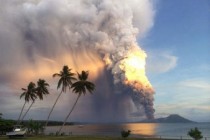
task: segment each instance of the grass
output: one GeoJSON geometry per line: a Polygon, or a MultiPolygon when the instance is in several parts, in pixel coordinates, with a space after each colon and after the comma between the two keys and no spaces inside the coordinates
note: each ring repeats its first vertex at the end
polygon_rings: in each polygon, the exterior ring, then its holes
{"type": "MultiPolygon", "coordinates": [[[[125,138],[117,137],[113,137],[97,136],[34,136],[32,137],[16,138],[12,138],[12,140],[19,140],[21,139],[26,140],[24,139],[31,140],[58,140],[56,139],[65,140],[125,140],[125,138]]],[[[144,140],[146,139],[140,138],[142,139],[138,138],[126,138],[126,140],[144,140]]],[[[9,140],[9,138],[5,136],[1,136],[0,139],[3,140],[9,140]]],[[[156,140],[154,139],[149,139],[147,138],[146,140],[156,140]]]]}

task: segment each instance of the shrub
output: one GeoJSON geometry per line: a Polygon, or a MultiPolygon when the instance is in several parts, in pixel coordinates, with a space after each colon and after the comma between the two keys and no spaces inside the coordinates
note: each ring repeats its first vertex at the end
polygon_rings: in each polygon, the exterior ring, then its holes
{"type": "Polygon", "coordinates": [[[59,136],[59,132],[57,130],[55,134],[57,136],[59,136]]]}
{"type": "Polygon", "coordinates": [[[13,130],[13,126],[15,123],[16,122],[12,120],[8,120],[0,119],[0,135],[2,135],[7,134],[5,133],[13,130]]]}
{"type": "Polygon", "coordinates": [[[195,139],[193,140],[199,140],[203,138],[201,130],[200,132],[196,126],[193,130],[192,128],[188,133],[188,135],[193,138],[195,139]]]}
{"type": "Polygon", "coordinates": [[[42,124],[38,122],[36,122],[31,119],[30,119],[27,124],[28,134],[31,135],[36,134],[34,135],[43,134],[44,130],[44,128],[43,124],[42,124]]]}
{"type": "Polygon", "coordinates": [[[121,135],[123,138],[127,138],[130,134],[131,131],[129,130],[127,131],[123,130],[121,131],[121,135]]]}
{"type": "Polygon", "coordinates": [[[54,133],[52,132],[48,134],[50,135],[48,136],[54,136],[54,133]]]}
{"type": "Polygon", "coordinates": [[[65,136],[65,132],[63,132],[59,135],[64,136],[65,136]]]}

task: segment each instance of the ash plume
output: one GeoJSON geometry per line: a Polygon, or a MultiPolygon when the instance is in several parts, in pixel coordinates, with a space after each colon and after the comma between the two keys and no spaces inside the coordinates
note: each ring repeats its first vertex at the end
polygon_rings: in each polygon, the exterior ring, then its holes
{"type": "MultiPolygon", "coordinates": [[[[79,109],[83,110],[84,114],[89,117],[81,119],[92,119],[98,121],[119,121],[138,120],[143,118],[154,119],[153,97],[154,91],[145,74],[145,64],[146,54],[140,47],[137,42],[137,38],[143,37],[153,24],[153,15],[154,17],[153,2],[150,0],[92,0],[64,0],[60,1],[56,0],[2,0],[0,8],[0,72],[0,82],[8,86],[16,91],[28,82],[39,77],[43,77],[51,80],[52,73],[59,71],[63,65],[68,65],[73,69],[79,71],[84,69],[90,71],[91,80],[95,81],[97,89],[92,98],[84,97],[83,104],[88,101],[87,109],[83,109],[78,103],[79,108],[74,117],[78,116],[79,109]]],[[[59,107],[68,108],[65,103],[59,107]]],[[[48,102],[44,105],[49,106],[48,102]]]]}

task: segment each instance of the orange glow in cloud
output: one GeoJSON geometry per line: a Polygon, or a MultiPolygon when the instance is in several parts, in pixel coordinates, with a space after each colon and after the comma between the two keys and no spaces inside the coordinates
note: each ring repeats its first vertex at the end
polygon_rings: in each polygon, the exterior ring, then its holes
{"type": "Polygon", "coordinates": [[[77,72],[81,72],[82,70],[86,70],[90,72],[89,79],[92,81],[96,79],[100,73],[103,68],[104,70],[104,64],[102,60],[100,58],[95,52],[85,51],[81,50],[80,52],[73,52],[76,54],[68,53],[64,52],[61,56],[56,57],[52,59],[47,58],[39,56],[36,56],[36,60],[35,63],[27,63],[23,65],[21,70],[17,70],[15,76],[14,76],[12,81],[14,88],[19,89],[22,87],[26,86],[30,81],[36,82],[39,78],[44,79],[50,84],[51,84],[52,80],[54,83],[54,78],[53,80],[52,75],[55,73],[59,73],[64,65],[68,65],[71,70],[72,68],[72,72],[76,73],[77,72]]]}
{"type": "Polygon", "coordinates": [[[132,86],[138,89],[145,89],[152,88],[152,87],[149,81],[146,76],[145,69],[146,60],[145,62],[146,57],[146,53],[138,48],[134,48],[130,50],[129,51],[125,58],[121,61],[120,67],[124,72],[125,70],[125,79],[124,83],[132,86]]]}

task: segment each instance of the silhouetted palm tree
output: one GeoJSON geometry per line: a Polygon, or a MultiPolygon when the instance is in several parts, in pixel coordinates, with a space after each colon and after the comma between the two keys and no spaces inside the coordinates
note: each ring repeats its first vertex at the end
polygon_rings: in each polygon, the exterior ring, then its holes
{"type": "Polygon", "coordinates": [[[87,81],[89,73],[87,72],[89,71],[82,71],[80,75],[78,72],[78,81],[76,81],[76,82],[72,84],[71,88],[73,88],[73,90],[77,95],[78,93],[78,96],[74,104],[69,113],[65,119],[62,126],[60,128],[58,132],[59,134],[65,124],[67,120],[71,114],[75,107],[81,94],[84,94],[85,96],[87,89],[92,95],[93,90],[94,92],[95,86],[92,82],[87,81]]]}
{"type": "Polygon", "coordinates": [[[45,95],[49,94],[48,88],[49,84],[48,83],[47,84],[45,80],[41,79],[40,78],[37,82],[37,84],[36,93],[40,100],[43,100],[43,95],[45,95]]]}
{"type": "Polygon", "coordinates": [[[61,91],[56,100],[48,116],[45,126],[47,126],[50,116],[56,104],[62,93],[62,92],[66,92],[66,89],[69,88],[70,90],[72,83],[72,81],[77,79],[75,77],[74,78],[75,74],[71,72],[71,68],[70,70],[69,67],[65,65],[65,67],[64,65],[62,71],[59,72],[61,73],[57,73],[53,74],[53,77],[58,77],[60,78],[58,82],[57,88],[58,90],[61,86],[61,91]]]}
{"type": "MultiPolygon", "coordinates": [[[[43,95],[45,95],[49,94],[48,88],[46,88],[50,85],[47,83],[46,82],[46,81],[42,79],[39,79],[37,82],[37,88],[35,85],[34,89],[33,94],[37,95],[35,96],[37,97],[41,100],[43,100],[43,95]]],[[[34,99],[33,101],[29,107],[26,112],[23,116],[21,120],[22,121],[25,117],[28,112],[31,108],[35,101],[34,99]]]]}
{"type": "Polygon", "coordinates": [[[35,89],[36,85],[32,82],[30,82],[27,88],[28,89],[22,88],[23,92],[24,91],[20,96],[20,98],[24,97],[25,101],[25,102],[22,108],[17,122],[18,124],[21,123],[22,120],[20,121],[21,116],[23,112],[23,110],[27,102],[29,102],[31,99],[33,103],[34,102],[36,98],[35,91],[36,91],[36,87],[35,89]]]}

